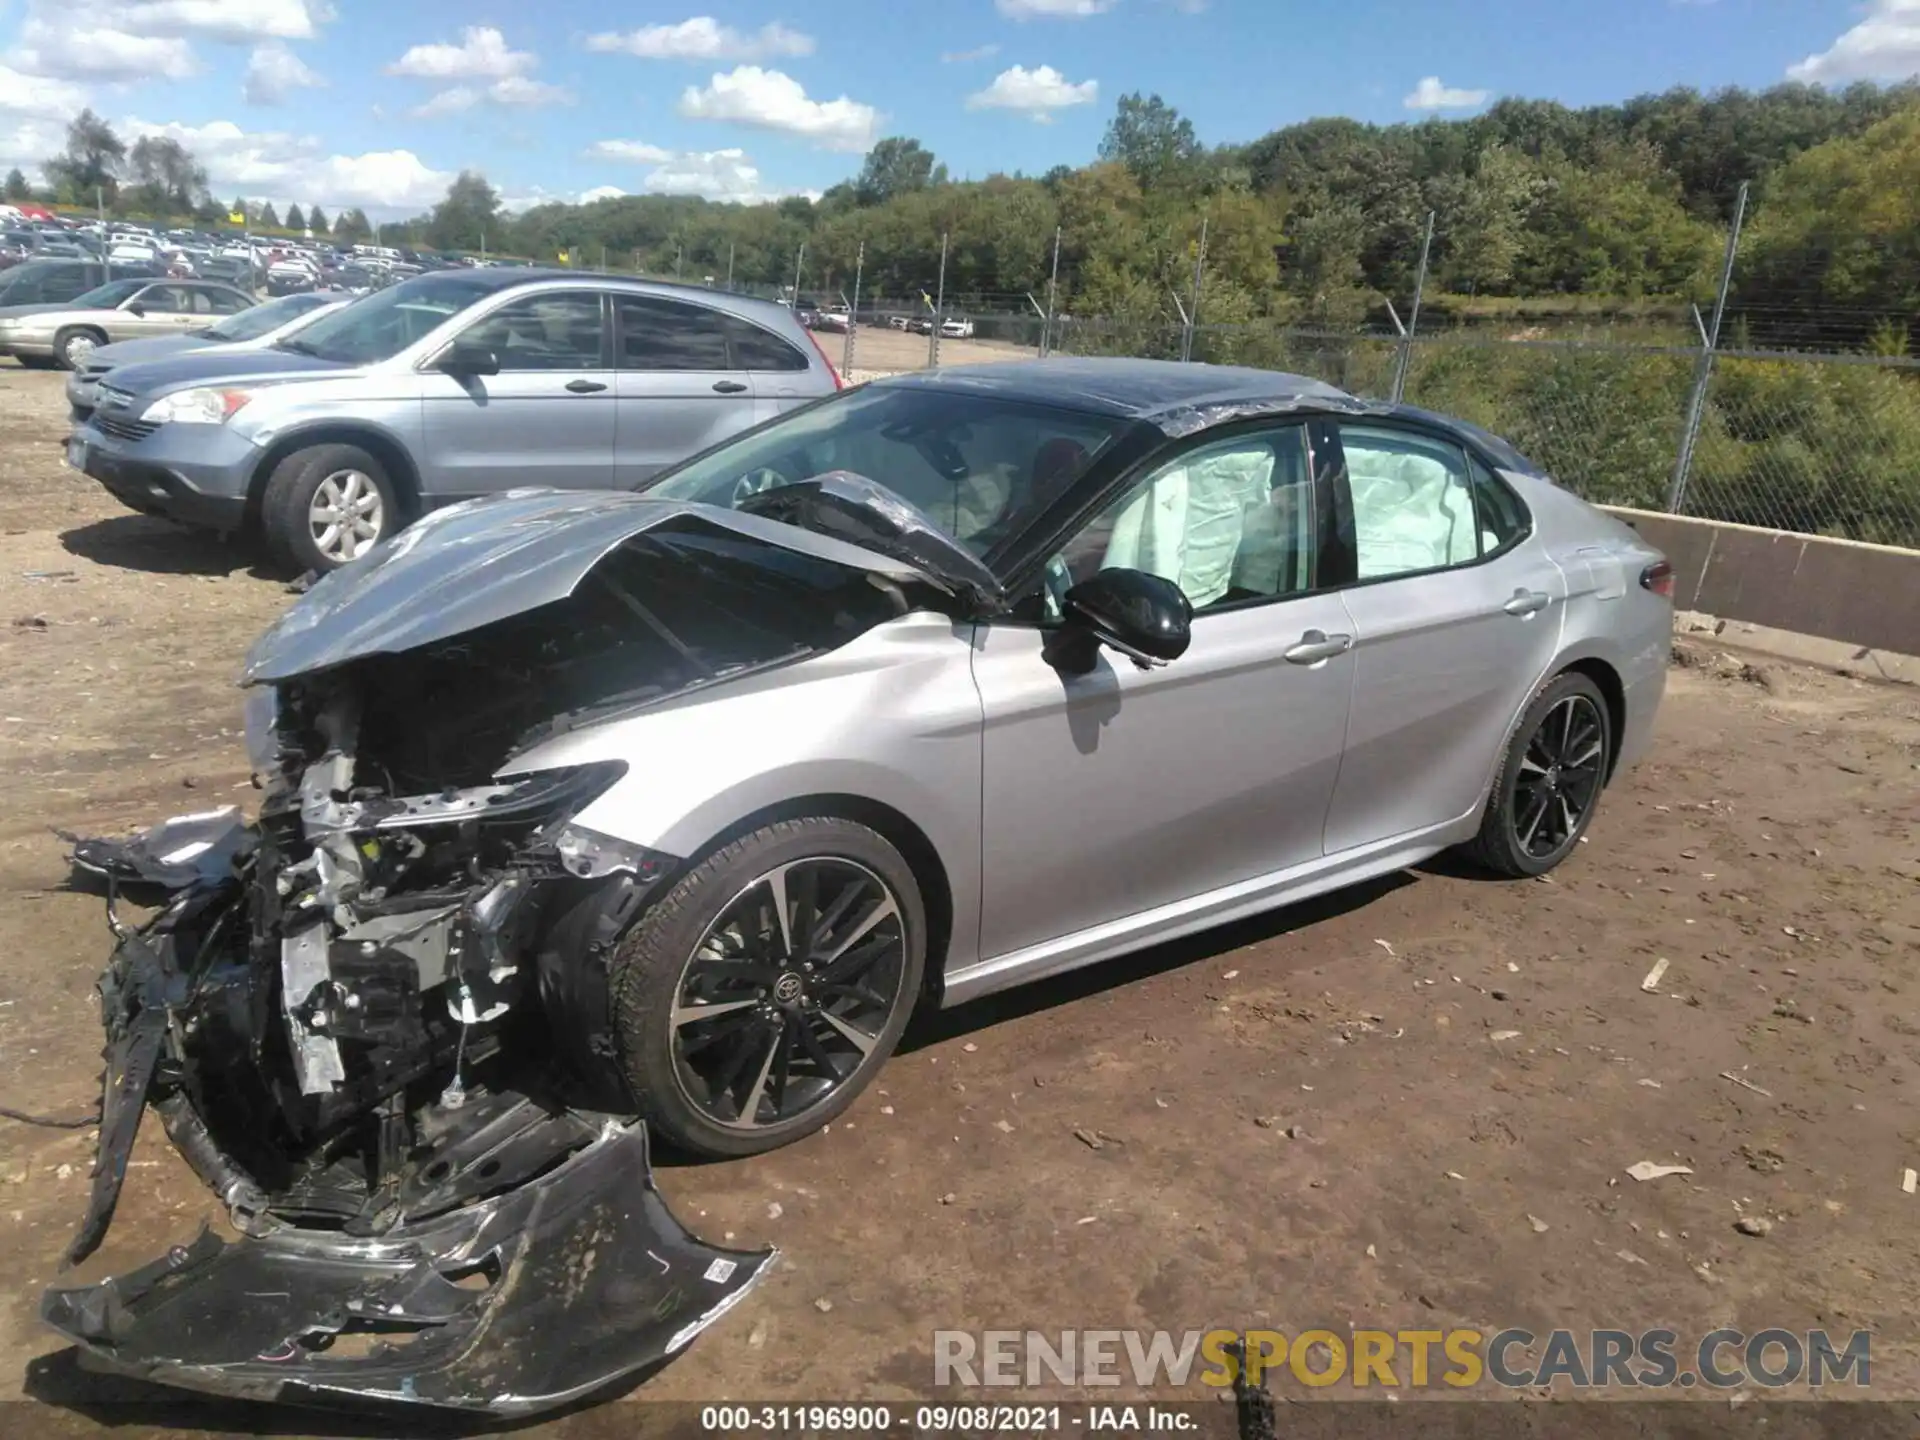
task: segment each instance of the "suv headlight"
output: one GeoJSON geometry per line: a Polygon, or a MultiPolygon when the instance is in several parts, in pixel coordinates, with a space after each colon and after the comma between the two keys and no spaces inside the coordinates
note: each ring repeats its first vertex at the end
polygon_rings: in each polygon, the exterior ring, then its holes
{"type": "Polygon", "coordinates": [[[251,391],[208,387],[183,390],[160,397],[143,412],[141,421],[155,423],[224,424],[252,399],[251,391]]]}

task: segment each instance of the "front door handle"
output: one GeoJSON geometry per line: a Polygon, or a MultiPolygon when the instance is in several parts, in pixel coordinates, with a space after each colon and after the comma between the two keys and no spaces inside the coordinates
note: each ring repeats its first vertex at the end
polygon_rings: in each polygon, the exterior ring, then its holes
{"type": "Polygon", "coordinates": [[[712,387],[713,391],[723,394],[736,394],[746,391],[749,387],[746,383],[730,380],[722,380],[715,383],[712,387]]]}
{"type": "Polygon", "coordinates": [[[1545,608],[1550,602],[1550,596],[1542,592],[1536,592],[1520,589],[1502,606],[1507,614],[1519,617],[1529,616],[1545,608]]]}
{"type": "Polygon", "coordinates": [[[1313,665],[1347,652],[1353,645],[1353,637],[1347,633],[1330,635],[1318,629],[1308,629],[1298,642],[1283,652],[1285,661],[1298,665],[1313,665]]]}
{"type": "Polygon", "coordinates": [[[567,383],[564,387],[568,392],[576,394],[588,394],[604,392],[608,388],[605,383],[583,379],[577,379],[567,383]]]}

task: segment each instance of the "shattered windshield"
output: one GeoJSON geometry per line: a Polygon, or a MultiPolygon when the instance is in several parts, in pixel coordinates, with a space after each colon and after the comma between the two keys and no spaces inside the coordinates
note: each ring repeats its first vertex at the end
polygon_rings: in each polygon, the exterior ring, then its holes
{"type": "Polygon", "coordinates": [[[689,462],[644,489],[650,496],[739,508],[756,495],[841,470],[870,480],[913,506],[978,557],[1020,530],[1081,476],[1126,427],[1122,420],[987,396],[902,386],[852,390],[689,462]]]}

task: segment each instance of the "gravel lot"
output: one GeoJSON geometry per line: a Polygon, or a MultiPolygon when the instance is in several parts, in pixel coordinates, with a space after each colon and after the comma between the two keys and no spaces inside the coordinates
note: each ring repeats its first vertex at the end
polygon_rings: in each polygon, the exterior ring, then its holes
{"type": "MultiPolygon", "coordinates": [[[[781,1153],[730,1164],[662,1169],[661,1185],[683,1220],[714,1239],[780,1244],[786,1259],[755,1295],[643,1391],[652,1399],[912,1397],[930,1392],[933,1328],[1470,1327],[1871,1328],[1876,1393],[1917,1396],[1915,1197],[1901,1193],[1901,1169],[1920,1163],[1913,1093],[1920,1062],[1920,693],[1845,676],[1741,661],[1684,645],[1651,757],[1610,792],[1586,846],[1548,883],[1493,884],[1438,865],[1341,897],[924,1020],[848,1120],[781,1153]],[[1689,1164],[1694,1173],[1638,1185],[1622,1172],[1644,1159],[1689,1164]],[[1657,994],[1640,988],[1656,958],[1671,962],[1657,994]],[[1735,1232],[1742,1214],[1772,1221],[1764,1238],[1735,1232]]],[[[59,463],[60,377],[0,366],[0,880],[0,1102],[32,1111],[78,1111],[92,1101],[100,1040],[91,988],[108,942],[97,900],[68,893],[54,825],[97,833],[247,796],[234,677],[242,650],[289,596],[242,551],[125,511],[59,463]]],[[[82,1375],[38,1326],[34,1308],[84,1203],[90,1136],[0,1122],[0,1381],[28,1433],[88,1433],[153,1416],[156,1391],[82,1375]]],[[[110,1240],[81,1277],[127,1268],[190,1236],[214,1206],[149,1124],[110,1240]]],[[[204,1423],[246,1430],[260,1413],[227,1408],[204,1423]]]]}

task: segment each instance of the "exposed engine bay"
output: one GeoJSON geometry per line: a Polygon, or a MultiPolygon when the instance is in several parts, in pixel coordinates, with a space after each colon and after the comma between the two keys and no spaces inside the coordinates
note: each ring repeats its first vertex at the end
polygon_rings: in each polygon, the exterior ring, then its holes
{"type": "MultiPolygon", "coordinates": [[[[76,840],[74,865],[106,890],[116,945],[100,986],[108,1050],[98,1159],[89,1209],[68,1261],[92,1255],[109,1229],[144,1108],[152,1106],[179,1152],[224,1204],[241,1241],[202,1237],[144,1268],[92,1287],[49,1290],[42,1316],[82,1347],[83,1363],[189,1387],[257,1398],[352,1396],[518,1414],[562,1403],[666,1360],[754,1284],[774,1254],[707,1247],[676,1224],[651,1184],[646,1131],[627,1105],[604,965],[615,943],[680,862],[576,825],[575,816],[626,773],[619,762],[495,776],[548,737],[827,652],[909,608],[900,580],[692,519],[651,525],[601,547],[560,596],[529,607],[471,602],[483,623],[397,650],[370,640],[347,658],[249,691],[249,744],[262,802],[252,824],[232,810],[182,817],[126,841],[76,840]],[[121,900],[158,907],[140,926],[120,919],[121,900]],[[537,1337],[567,1315],[564,1344],[537,1337]]],[[[274,671],[273,640],[371,622],[346,589],[379,596],[379,565],[326,577],[257,648],[251,672],[274,671]]]]}

